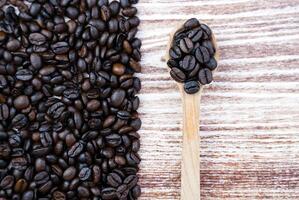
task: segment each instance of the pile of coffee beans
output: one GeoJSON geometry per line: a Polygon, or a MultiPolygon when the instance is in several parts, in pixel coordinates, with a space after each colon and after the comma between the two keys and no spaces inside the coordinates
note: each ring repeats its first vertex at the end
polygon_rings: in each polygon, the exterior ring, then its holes
{"type": "Polygon", "coordinates": [[[170,58],[167,63],[171,69],[170,74],[172,78],[176,81],[184,84],[184,88],[185,92],[189,94],[193,94],[199,91],[201,85],[203,85],[211,83],[213,79],[212,72],[217,66],[217,62],[215,58],[215,48],[213,42],[211,29],[206,25],[200,23],[197,19],[193,18],[186,21],[183,26],[174,34],[174,36],[169,53],[170,58]]]}
{"type": "Polygon", "coordinates": [[[9,0],[0,2],[0,168],[0,199],[13,200],[31,200],[35,199],[46,200],[86,199],[99,200],[133,200],[140,196],[137,173],[140,160],[138,153],[140,146],[139,134],[137,132],[140,128],[141,122],[138,116],[139,99],[136,95],[141,87],[140,80],[134,76],[134,72],[140,72],[140,52],[141,42],[136,36],[140,20],[136,16],[137,10],[134,6],[139,0],[122,0],[118,1],[98,0],[30,0],[24,1],[9,0]]]}

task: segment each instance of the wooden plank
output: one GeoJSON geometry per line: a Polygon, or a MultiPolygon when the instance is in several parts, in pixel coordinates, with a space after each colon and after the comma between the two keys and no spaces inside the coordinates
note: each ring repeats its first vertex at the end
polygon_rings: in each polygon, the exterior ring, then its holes
{"type": "Polygon", "coordinates": [[[299,80],[299,0],[199,0],[143,0],[138,4],[139,16],[142,21],[138,35],[143,41],[142,51],[143,55],[143,72],[138,75],[142,80],[143,89],[140,95],[141,101],[140,113],[143,123],[140,133],[142,142],[141,153],[143,160],[140,166],[140,183],[143,190],[141,200],[174,200],[179,199],[180,186],[181,138],[181,121],[182,117],[181,102],[178,90],[175,83],[169,77],[166,66],[160,59],[165,52],[169,34],[176,25],[191,17],[196,17],[207,22],[211,27],[216,35],[221,53],[221,57],[218,70],[215,74],[215,81],[204,89],[201,102],[201,120],[200,124],[201,148],[201,193],[202,199],[212,200],[219,199],[237,200],[260,199],[299,199],[299,106],[298,102],[299,80]]]}

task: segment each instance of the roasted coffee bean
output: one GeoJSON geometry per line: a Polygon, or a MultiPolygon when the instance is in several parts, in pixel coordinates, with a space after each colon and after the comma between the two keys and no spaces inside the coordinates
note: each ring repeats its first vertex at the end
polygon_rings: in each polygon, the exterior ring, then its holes
{"type": "Polygon", "coordinates": [[[16,74],[16,78],[19,80],[24,81],[28,81],[32,79],[33,77],[33,73],[28,69],[21,69],[17,71],[16,74]]]}
{"type": "Polygon", "coordinates": [[[47,40],[45,36],[39,33],[32,33],[28,36],[30,37],[28,38],[31,44],[36,45],[42,45],[47,42],[45,41],[47,40]]]}
{"type": "Polygon", "coordinates": [[[74,167],[70,167],[66,169],[63,173],[63,179],[69,181],[75,178],[76,174],[76,168],[74,167]]]}
{"type": "Polygon", "coordinates": [[[175,46],[174,47],[170,49],[169,54],[171,58],[175,59],[179,59],[182,55],[182,53],[179,47],[175,46]]]}
{"type": "Polygon", "coordinates": [[[201,69],[198,74],[198,78],[200,83],[204,85],[207,84],[211,83],[213,79],[212,72],[211,73],[210,69],[206,68],[202,69],[201,69]]]}
{"type": "Polygon", "coordinates": [[[205,24],[201,24],[201,28],[203,32],[203,39],[207,39],[211,38],[212,34],[212,32],[210,28],[206,25],[205,24]]]}
{"type": "Polygon", "coordinates": [[[210,69],[211,70],[215,70],[217,67],[217,62],[215,58],[211,58],[209,62],[207,64],[206,62],[206,67],[210,69]]]}
{"type": "Polygon", "coordinates": [[[21,110],[28,107],[30,103],[29,98],[25,95],[21,95],[14,99],[14,106],[17,110],[21,110]]]}
{"type": "Polygon", "coordinates": [[[183,69],[185,71],[189,71],[193,70],[196,64],[196,61],[194,56],[188,55],[187,56],[186,55],[180,64],[181,69],[183,69]]]}
{"type": "Polygon", "coordinates": [[[111,102],[112,106],[117,107],[119,107],[121,105],[125,98],[126,93],[125,91],[121,89],[116,89],[118,90],[114,90],[112,93],[111,98],[111,102]]]}
{"type": "Polygon", "coordinates": [[[198,62],[201,63],[207,63],[210,59],[210,55],[208,49],[206,47],[200,46],[200,47],[196,49],[195,54],[195,56],[198,62]]]}
{"type": "Polygon", "coordinates": [[[188,35],[188,39],[189,37],[194,43],[199,41],[201,38],[203,34],[202,30],[200,29],[202,28],[198,28],[191,30],[188,35]]]}
{"type": "Polygon", "coordinates": [[[7,50],[11,51],[15,51],[21,47],[21,42],[15,39],[14,39],[10,41],[6,44],[6,46],[7,50]]]}
{"type": "Polygon", "coordinates": [[[30,61],[32,65],[35,69],[40,69],[42,66],[42,60],[41,56],[37,55],[39,54],[34,53],[30,55],[30,61]]]}
{"type": "Polygon", "coordinates": [[[187,81],[189,82],[185,82],[184,88],[185,92],[189,94],[193,94],[199,91],[200,87],[199,83],[196,81],[187,81]]]}
{"type": "Polygon", "coordinates": [[[186,53],[190,53],[192,50],[194,46],[193,42],[188,38],[186,37],[182,39],[181,38],[179,45],[180,48],[182,52],[186,53]]]}
{"type": "Polygon", "coordinates": [[[184,23],[184,28],[188,29],[192,29],[197,27],[201,25],[200,24],[199,22],[196,18],[192,18],[188,20],[184,23]]]}
{"type": "Polygon", "coordinates": [[[71,157],[75,157],[79,155],[82,151],[84,147],[84,145],[80,142],[75,143],[73,146],[72,146],[68,152],[68,155],[71,157]]]}
{"type": "Polygon", "coordinates": [[[182,72],[179,68],[173,67],[170,72],[171,77],[176,81],[179,82],[184,82],[186,80],[186,76],[183,71],[182,72]]]}
{"type": "Polygon", "coordinates": [[[101,196],[103,200],[108,200],[117,198],[117,196],[116,189],[112,188],[104,188],[101,192],[101,196]]]}
{"type": "Polygon", "coordinates": [[[79,179],[83,181],[88,180],[91,176],[91,169],[87,167],[85,167],[81,169],[79,173],[79,179]]]}
{"type": "Polygon", "coordinates": [[[9,116],[10,112],[9,114],[9,107],[5,104],[0,104],[0,120],[6,120],[9,116]]]}

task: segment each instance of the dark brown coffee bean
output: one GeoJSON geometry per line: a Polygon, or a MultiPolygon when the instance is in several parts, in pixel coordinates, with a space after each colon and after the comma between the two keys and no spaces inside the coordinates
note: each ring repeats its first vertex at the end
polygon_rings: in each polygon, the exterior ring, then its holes
{"type": "Polygon", "coordinates": [[[195,54],[195,56],[198,62],[201,63],[205,63],[209,61],[210,59],[210,55],[208,49],[206,47],[200,46],[200,47],[196,49],[195,54]]]}
{"type": "Polygon", "coordinates": [[[198,78],[201,84],[203,84],[203,85],[211,83],[213,79],[212,72],[207,68],[203,68],[205,69],[201,69],[198,74],[198,78]]]}
{"type": "Polygon", "coordinates": [[[34,53],[30,55],[30,61],[32,65],[35,69],[40,69],[42,66],[42,60],[41,56],[37,55],[39,54],[34,53]]]}
{"type": "Polygon", "coordinates": [[[182,53],[179,47],[175,46],[171,48],[169,52],[169,55],[172,57],[170,58],[177,59],[181,58],[182,54],[182,53]]]}
{"type": "Polygon", "coordinates": [[[88,180],[91,176],[91,169],[87,167],[85,167],[81,169],[79,173],[79,179],[83,181],[88,180]]]}
{"type": "Polygon", "coordinates": [[[120,0],[120,4],[122,8],[126,8],[130,6],[130,4],[129,0],[120,0]]]}
{"type": "Polygon", "coordinates": [[[201,38],[203,34],[202,30],[200,29],[202,28],[198,28],[191,30],[188,35],[188,39],[189,37],[194,43],[199,41],[201,38]]]}
{"type": "Polygon", "coordinates": [[[201,28],[203,32],[203,39],[207,39],[211,38],[212,34],[212,32],[210,28],[206,25],[205,24],[201,24],[201,28]]]}
{"type": "Polygon", "coordinates": [[[58,42],[52,45],[51,46],[53,52],[57,54],[63,54],[68,52],[69,50],[69,45],[65,42],[58,42]]]}
{"type": "Polygon", "coordinates": [[[70,6],[69,7],[68,6],[66,10],[66,14],[69,18],[73,19],[76,19],[79,15],[79,11],[76,7],[70,6]]]}
{"type": "Polygon", "coordinates": [[[196,18],[192,18],[188,20],[184,23],[184,28],[188,29],[192,29],[197,27],[201,25],[200,24],[199,22],[196,18]]]}
{"type": "Polygon", "coordinates": [[[21,69],[17,71],[16,74],[16,78],[19,80],[24,81],[28,81],[32,79],[33,78],[33,74],[30,70],[26,69],[21,69]]]}
{"type": "Polygon", "coordinates": [[[121,89],[116,89],[118,90],[114,90],[112,93],[111,98],[111,102],[112,106],[117,107],[119,107],[121,105],[125,98],[126,93],[125,91],[121,89]]]}
{"type": "Polygon", "coordinates": [[[115,147],[120,145],[122,141],[121,142],[121,138],[120,135],[116,134],[111,134],[105,137],[105,138],[108,145],[112,147],[115,147]]]}
{"type": "Polygon", "coordinates": [[[0,104],[0,120],[6,120],[9,116],[9,109],[7,105],[5,104],[0,104]]]}
{"type": "Polygon", "coordinates": [[[189,81],[184,84],[184,89],[187,94],[193,94],[199,91],[200,87],[199,83],[196,81],[189,81]]]}
{"type": "Polygon", "coordinates": [[[99,107],[100,109],[100,101],[94,99],[92,100],[87,103],[87,108],[86,106],[87,110],[92,111],[96,111],[99,107]]]}
{"type": "Polygon", "coordinates": [[[210,55],[214,55],[215,51],[214,45],[213,45],[212,41],[206,40],[202,42],[202,46],[206,47],[208,50],[210,54],[210,55]]]}
{"type": "Polygon", "coordinates": [[[7,50],[11,51],[15,51],[21,47],[21,45],[20,41],[19,41],[15,39],[14,39],[10,41],[6,44],[6,46],[7,50]]]}
{"type": "Polygon", "coordinates": [[[63,172],[63,179],[69,181],[75,178],[76,174],[76,168],[72,166],[68,168],[63,172]]]}
{"type": "Polygon", "coordinates": [[[184,82],[186,78],[186,77],[183,71],[182,71],[178,68],[173,67],[170,72],[170,74],[173,79],[178,82],[184,82]]]}
{"type": "Polygon", "coordinates": [[[36,3],[32,3],[30,7],[30,10],[29,11],[32,16],[37,16],[40,11],[42,6],[40,5],[42,4],[36,3]]]}
{"type": "Polygon", "coordinates": [[[104,188],[101,192],[101,196],[103,200],[109,200],[117,198],[116,189],[112,188],[104,188]]]}
{"type": "Polygon", "coordinates": [[[137,9],[134,7],[130,7],[126,8],[122,10],[122,14],[127,17],[131,17],[136,15],[137,13],[137,9]]]}
{"type": "Polygon", "coordinates": [[[31,44],[38,45],[42,45],[47,42],[45,41],[47,40],[45,36],[39,33],[33,33],[29,35],[29,40],[31,44]]]}
{"type": "Polygon", "coordinates": [[[75,143],[73,146],[72,146],[68,152],[68,155],[71,157],[75,157],[79,155],[82,151],[84,147],[84,145],[80,142],[75,143]]]}
{"type": "Polygon", "coordinates": [[[21,95],[14,99],[14,105],[17,110],[21,110],[28,107],[30,103],[29,98],[25,95],[21,95]]]}
{"type": "Polygon", "coordinates": [[[6,176],[2,179],[0,183],[0,187],[4,189],[8,189],[12,187],[14,184],[15,178],[13,176],[9,175],[6,176]]]}
{"type": "Polygon", "coordinates": [[[211,58],[209,62],[205,64],[207,68],[209,68],[211,70],[215,70],[217,67],[217,62],[215,58],[211,58]]]}
{"type": "Polygon", "coordinates": [[[29,191],[24,192],[22,196],[22,200],[33,200],[34,198],[34,192],[31,190],[27,190],[29,191]]]}
{"type": "Polygon", "coordinates": [[[179,45],[180,48],[182,52],[186,53],[190,53],[192,50],[194,46],[193,43],[189,38],[185,37],[186,38],[181,39],[179,45]]]}
{"type": "Polygon", "coordinates": [[[186,70],[184,71],[189,71],[193,70],[196,64],[196,61],[194,56],[188,55],[187,56],[186,55],[180,64],[181,69],[186,70]]]}

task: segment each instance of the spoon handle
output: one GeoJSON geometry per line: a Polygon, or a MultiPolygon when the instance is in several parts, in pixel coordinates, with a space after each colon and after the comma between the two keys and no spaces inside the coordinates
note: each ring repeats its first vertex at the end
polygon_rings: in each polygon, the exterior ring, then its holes
{"type": "Polygon", "coordinates": [[[200,149],[199,126],[199,113],[200,97],[201,91],[195,94],[191,95],[186,94],[182,89],[181,91],[183,107],[183,145],[182,154],[181,177],[181,200],[200,200],[200,149]]]}

